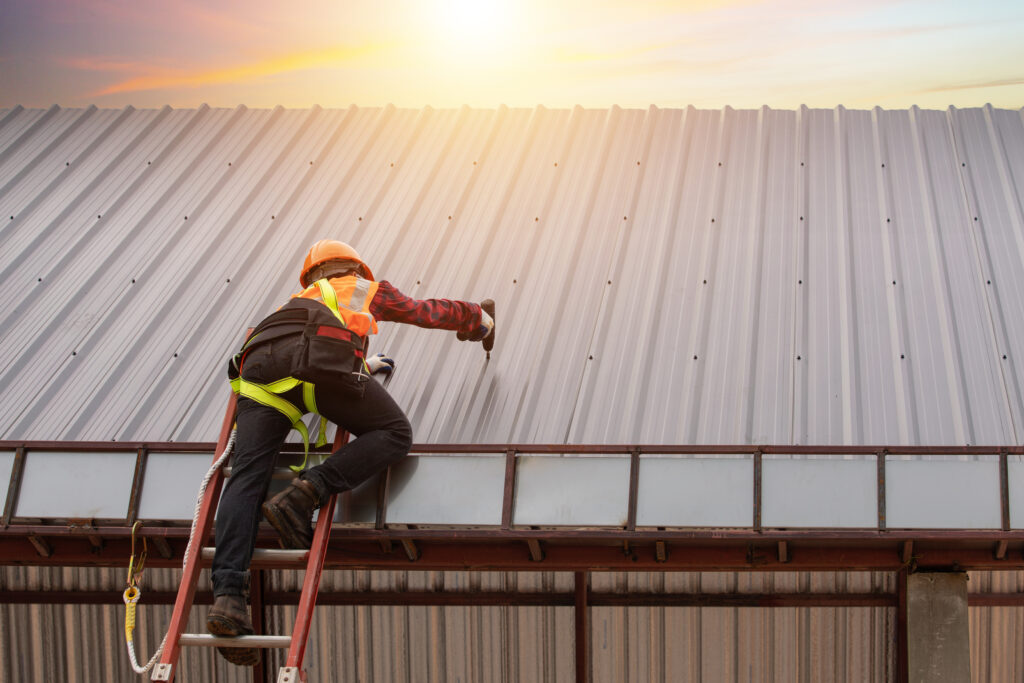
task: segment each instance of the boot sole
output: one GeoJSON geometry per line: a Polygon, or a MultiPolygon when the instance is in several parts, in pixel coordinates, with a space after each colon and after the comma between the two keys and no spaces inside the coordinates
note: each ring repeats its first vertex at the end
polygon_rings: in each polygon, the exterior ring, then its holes
{"type": "MultiPolygon", "coordinates": [[[[254,666],[260,663],[261,659],[259,649],[245,647],[235,648],[217,647],[217,651],[225,659],[232,664],[240,666],[254,666]]],[[[208,617],[207,630],[210,634],[223,637],[236,637],[240,635],[251,635],[251,630],[247,633],[245,628],[239,628],[239,623],[229,618],[215,615],[208,617]]]]}
{"type": "Polygon", "coordinates": [[[264,516],[278,534],[284,547],[288,549],[307,549],[311,547],[312,534],[307,538],[301,535],[293,526],[290,519],[275,506],[265,502],[261,508],[264,516]]]}

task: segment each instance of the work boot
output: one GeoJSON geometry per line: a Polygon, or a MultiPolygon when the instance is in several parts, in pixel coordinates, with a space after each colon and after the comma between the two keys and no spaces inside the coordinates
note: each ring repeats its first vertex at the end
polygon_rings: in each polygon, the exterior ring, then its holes
{"type": "Polygon", "coordinates": [[[307,549],[311,546],[313,535],[311,525],[313,513],[320,505],[319,495],[313,484],[303,479],[295,479],[287,488],[262,505],[263,514],[278,533],[283,547],[294,549],[307,549]]]}
{"type": "MultiPolygon", "coordinates": [[[[216,597],[214,604],[208,612],[207,623],[208,632],[213,635],[231,637],[243,635],[252,635],[254,631],[245,599],[242,595],[221,595],[216,597]]],[[[258,648],[242,647],[217,647],[218,651],[225,659],[233,664],[244,666],[254,666],[260,662],[261,658],[258,648]]]]}

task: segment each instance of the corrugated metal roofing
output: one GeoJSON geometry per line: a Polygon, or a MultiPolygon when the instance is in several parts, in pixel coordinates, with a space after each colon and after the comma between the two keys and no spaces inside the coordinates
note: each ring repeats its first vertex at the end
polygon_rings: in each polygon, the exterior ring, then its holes
{"type": "MultiPolygon", "coordinates": [[[[895,680],[895,609],[882,607],[815,607],[787,608],[593,607],[591,642],[593,681],[791,681],[853,682],[895,680]]],[[[488,607],[318,606],[306,660],[311,680],[376,682],[523,681],[573,681],[572,607],[488,607]]],[[[0,669],[9,680],[134,680],[123,645],[123,608],[109,605],[12,605],[0,607],[0,669]]],[[[817,593],[894,592],[895,580],[887,573],[592,573],[592,589],[613,592],[674,592],[701,595],[733,595],[754,592],[817,593]]],[[[323,590],[391,591],[395,590],[572,592],[572,575],[547,572],[502,573],[337,571],[325,573],[323,590]]],[[[970,607],[972,681],[1013,681],[1024,677],[1023,608],[970,607]]],[[[85,590],[109,590],[115,599],[123,588],[123,571],[94,568],[3,568],[0,573],[4,590],[66,589],[71,583],[85,590]]],[[[175,590],[179,571],[150,569],[145,575],[136,640],[140,656],[152,653],[170,616],[170,606],[147,605],[145,591],[175,590]]],[[[183,654],[180,681],[249,681],[248,669],[230,666],[206,648],[189,648],[183,654]]],[[[970,572],[970,595],[1016,592],[1024,585],[1024,572],[970,572]]],[[[270,607],[268,629],[285,633],[294,619],[295,607],[270,607]]],[[[296,572],[273,572],[268,588],[297,591],[302,575],[296,572]]],[[[197,605],[189,627],[198,630],[207,608],[197,605]]],[[[281,653],[272,653],[270,671],[276,671],[281,653]]]]}
{"type": "Polygon", "coordinates": [[[392,353],[400,367],[390,387],[423,442],[543,442],[913,444],[1019,444],[1024,408],[1020,368],[1024,339],[1024,124],[1021,112],[988,108],[940,111],[748,110],[360,109],[28,110],[17,107],[0,113],[0,314],[0,439],[213,441],[227,395],[221,366],[243,332],[295,290],[297,270],[308,244],[325,235],[351,241],[379,275],[415,296],[497,300],[500,340],[489,364],[476,345],[455,343],[450,334],[385,324],[374,348],[392,353]]]}
{"type": "MultiPolygon", "coordinates": [[[[296,288],[298,266],[309,244],[324,236],[350,241],[381,276],[413,296],[498,300],[499,342],[489,363],[476,345],[456,344],[450,334],[385,324],[375,347],[396,357],[399,369],[389,388],[411,417],[418,442],[942,444],[1020,444],[1024,405],[1020,368],[1024,347],[1024,112],[1009,110],[662,110],[510,109],[184,110],[0,109],[0,308],[0,439],[214,441],[227,393],[221,367],[243,332],[296,288]]],[[[891,680],[894,612],[889,608],[594,608],[592,646],[594,680],[891,680]]],[[[351,681],[571,680],[571,609],[556,607],[321,607],[308,661],[314,672],[351,681]]],[[[119,610],[105,606],[5,606],[0,621],[0,669],[13,680],[131,678],[121,644],[119,610]]],[[[1019,608],[972,607],[972,668],[976,680],[1016,680],[1024,676],[1019,608]]],[[[677,575],[591,575],[610,591],[623,584],[690,590],[742,591],[750,582],[785,582],[790,592],[892,581],[869,574],[677,575]]],[[[551,574],[328,572],[327,584],[391,588],[479,583],[552,590],[568,578],[551,574]]],[[[122,572],[3,568],[5,589],[18,586],[17,573],[62,587],[120,587],[122,572]]],[[[244,680],[211,653],[189,652],[189,680],[244,680]]],[[[151,608],[138,633],[143,653],[155,646],[171,608],[151,608]]],[[[971,574],[994,592],[1018,591],[1021,573],[971,574]]],[[[273,608],[272,622],[288,620],[290,608],[273,608]]],[[[171,590],[178,575],[153,572],[171,590]]]]}

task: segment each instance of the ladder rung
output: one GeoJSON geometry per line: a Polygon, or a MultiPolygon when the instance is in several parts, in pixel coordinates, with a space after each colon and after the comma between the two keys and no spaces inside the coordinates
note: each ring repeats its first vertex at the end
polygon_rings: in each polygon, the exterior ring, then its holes
{"type": "MultiPolygon", "coordinates": [[[[252,563],[286,563],[301,566],[307,562],[309,554],[309,549],[266,549],[260,548],[254,550],[252,557],[252,563]]],[[[215,551],[215,547],[204,547],[201,552],[201,558],[205,561],[212,561],[214,557],[215,551]]]]}
{"type": "Polygon", "coordinates": [[[181,646],[228,647],[274,648],[288,648],[291,644],[291,637],[280,635],[258,635],[227,637],[217,636],[209,634],[186,634],[181,635],[179,642],[181,646]]]}
{"type": "MultiPolygon", "coordinates": [[[[277,480],[289,480],[297,478],[299,475],[289,468],[287,467],[281,467],[273,469],[272,479],[277,480]]],[[[224,477],[231,477],[233,470],[232,466],[225,466],[223,469],[224,477]]]]}

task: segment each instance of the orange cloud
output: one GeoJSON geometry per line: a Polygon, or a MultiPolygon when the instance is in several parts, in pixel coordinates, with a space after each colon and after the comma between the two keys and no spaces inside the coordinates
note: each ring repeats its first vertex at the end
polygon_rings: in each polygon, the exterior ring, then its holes
{"type": "MultiPolygon", "coordinates": [[[[225,68],[202,70],[182,70],[160,69],[146,65],[136,65],[138,70],[150,73],[113,84],[95,93],[95,96],[109,95],[140,91],[179,88],[191,88],[248,81],[289,72],[321,67],[342,66],[355,62],[386,47],[385,45],[365,45],[353,47],[344,47],[287,55],[254,63],[225,68]]],[[[117,64],[117,70],[130,70],[123,64],[117,64]]],[[[88,66],[84,64],[82,68],[98,68],[98,65],[88,66]]]]}

